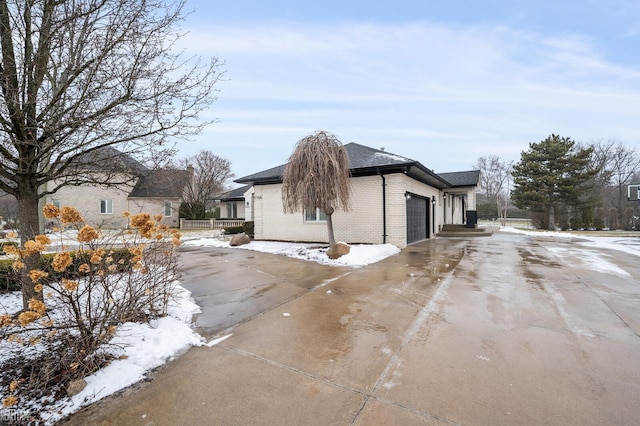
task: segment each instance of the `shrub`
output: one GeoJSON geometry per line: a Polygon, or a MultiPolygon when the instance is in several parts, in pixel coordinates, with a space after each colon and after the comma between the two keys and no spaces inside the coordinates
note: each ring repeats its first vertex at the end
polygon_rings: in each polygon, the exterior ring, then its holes
{"type": "Polygon", "coordinates": [[[19,279],[16,279],[16,275],[12,268],[13,260],[9,259],[0,259],[0,293],[11,291],[20,291],[20,284],[19,279]]]}
{"type": "Polygon", "coordinates": [[[225,234],[236,234],[244,232],[243,226],[231,226],[223,228],[225,234]]]}
{"type": "Polygon", "coordinates": [[[183,202],[179,207],[179,217],[184,218],[190,220],[201,220],[206,219],[206,208],[204,204],[199,202],[191,203],[183,202]]]}
{"type": "MultiPolygon", "coordinates": [[[[166,315],[169,301],[173,294],[177,276],[177,255],[174,247],[179,244],[180,233],[160,223],[161,217],[152,218],[146,213],[130,216],[130,222],[137,232],[126,231],[110,240],[100,238],[98,230],[83,224],[79,214],[68,207],[60,209],[48,204],[45,208],[45,217],[57,219],[63,225],[71,224],[78,230],[77,239],[80,244],[77,250],[41,254],[51,242],[48,236],[40,235],[25,244],[24,248],[5,248],[5,252],[13,259],[0,263],[2,271],[7,271],[6,263],[18,270],[24,267],[26,256],[38,256],[40,267],[29,271],[27,276],[39,296],[31,299],[26,309],[18,313],[0,312],[0,337],[3,341],[3,357],[0,361],[0,396],[4,406],[26,410],[45,407],[47,403],[66,396],[66,386],[73,380],[89,375],[109,362],[111,356],[107,346],[120,325],[127,322],[145,321],[166,315]]],[[[18,283],[12,270],[13,284],[18,283]]]]}
{"type": "MultiPolygon", "coordinates": [[[[55,253],[47,253],[41,255],[41,262],[43,269],[49,271],[50,278],[54,280],[59,280],[63,278],[74,279],[82,278],[87,273],[83,273],[78,270],[80,265],[88,262],[87,253],[73,251],[69,253],[73,261],[72,265],[63,273],[54,271],[51,266],[55,253]]],[[[11,291],[21,291],[20,275],[12,268],[13,260],[9,259],[0,259],[0,293],[11,291]]],[[[119,265],[118,272],[126,272],[130,266],[129,260],[132,256],[130,252],[127,248],[114,248],[109,250],[109,254],[118,262],[122,259],[127,260],[119,265]]]]}
{"type": "Polygon", "coordinates": [[[252,221],[247,221],[243,223],[242,228],[244,233],[251,237],[255,236],[254,235],[254,222],[252,221]]]}

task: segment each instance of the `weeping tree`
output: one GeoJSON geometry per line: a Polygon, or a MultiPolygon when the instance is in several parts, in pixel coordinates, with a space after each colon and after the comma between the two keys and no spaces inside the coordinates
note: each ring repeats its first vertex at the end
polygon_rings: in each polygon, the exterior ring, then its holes
{"type": "Polygon", "coordinates": [[[348,210],[351,190],[350,181],[350,169],[349,160],[345,149],[341,142],[330,132],[319,130],[297,142],[293,153],[288,160],[283,176],[282,200],[284,213],[295,213],[305,209],[308,211],[318,209],[326,214],[330,249],[335,248],[335,240],[332,221],[332,214],[337,210],[348,210]]]}
{"type": "MultiPolygon", "coordinates": [[[[215,100],[215,85],[222,75],[217,57],[205,62],[196,56],[187,57],[173,49],[180,37],[177,26],[183,18],[184,0],[154,0],[142,1],[120,0],[42,0],[32,1],[0,0],[0,190],[17,198],[20,223],[19,228],[22,245],[42,231],[39,216],[41,200],[63,186],[87,183],[117,185],[114,179],[94,182],[95,175],[78,172],[78,163],[110,148],[124,155],[138,157],[166,151],[166,140],[196,134],[209,122],[199,120],[199,114],[215,100]]],[[[35,291],[27,272],[38,267],[39,255],[26,257],[22,285],[24,304],[31,298],[42,299],[42,294],[35,291]]]]}

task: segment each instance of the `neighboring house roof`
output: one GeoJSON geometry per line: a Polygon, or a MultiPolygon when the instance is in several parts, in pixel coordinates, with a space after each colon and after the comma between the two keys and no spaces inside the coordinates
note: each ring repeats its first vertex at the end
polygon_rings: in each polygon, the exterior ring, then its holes
{"type": "Polygon", "coordinates": [[[456,172],[444,173],[439,173],[439,177],[440,176],[450,183],[452,187],[473,186],[477,186],[479,182],[480,174],[480,170],[473,170],[471,171],[456,172]]]}
{"type": "Polygon", "coordinates": [[[148,173],[149,169],[128,154],[126,154],[111,146],[106,146],[95,150],[83,153],[73,161],[74,166],[82,169],[94,171],[117,172],[131,173],[137,175],[142,175],[148,173]]]}
{"type": "Polygon", "coordinates": [[[220,194],[213,197],[216,200],[227,202],[228,201],[244,201],[244,194],[252,185],[245,185],[238,188],[220,194]]]}
{"type": "Polygon", "coordinates": [[[191,174],[188,170],[168,169],[159,169],[150,171],[142,175],[129,195],[130,198],[181,198],[183,194],[184,189],[188,182],[191,174]]]}
{"type": "MultiPolygon", "coordinates": [[[[449,182],[415,160],[352,142],[344,145],[350,162],[351,175],[355,177],[394,173],[404,173],[413,178],[440,189],[451,187],[449,182]]],[[[260,185],[277,183],[281,182],[286,164],[237,179],[234,182],[260,185]]]]}

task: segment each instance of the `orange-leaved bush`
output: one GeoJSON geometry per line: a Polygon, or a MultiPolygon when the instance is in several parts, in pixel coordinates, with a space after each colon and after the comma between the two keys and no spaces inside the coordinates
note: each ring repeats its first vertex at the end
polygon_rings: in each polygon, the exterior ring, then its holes
{"type": "Polygon", "coordinates": [[[82,243],[88,243],[95,240],[99,239],[99,234],[91,225],[86,225],[80,229],[77,236],[77,240],[82,243]]]}
{"type": "Polygon", "coordinates": [[[59,272],[64,272],[73,262],[71,254],[68,252],[60,252],[56,253],[53,259],[52,264],[54,271],[59,272]]]}

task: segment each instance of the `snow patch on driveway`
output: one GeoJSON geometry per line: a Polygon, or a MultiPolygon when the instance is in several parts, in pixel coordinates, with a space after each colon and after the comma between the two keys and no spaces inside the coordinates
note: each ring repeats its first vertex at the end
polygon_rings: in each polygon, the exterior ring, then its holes
{"type": "Polygon", "coordinates": [[[595,252],[590,250],[567,247],[551,246],[546,246],[545,248],[562,259],[563,256],[569,256],[580,261],[582,266],[593,271],[605,273],[610,273],[625,277],[632,277],[629,273],[607,259],[613,257],[603,252],[595,252]]]}

